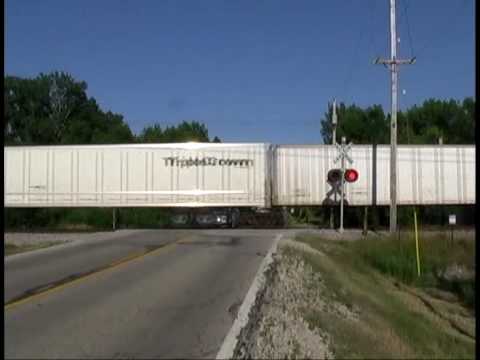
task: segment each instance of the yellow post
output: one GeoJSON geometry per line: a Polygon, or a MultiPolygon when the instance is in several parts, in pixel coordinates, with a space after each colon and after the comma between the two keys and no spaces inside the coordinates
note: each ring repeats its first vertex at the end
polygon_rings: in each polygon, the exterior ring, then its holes
{"type": "Polygon", "coordinates": [[[416,250],[416,255],[417,269],[417,273],[419,277],[420,275],[420,265],[419,246],[418,238],[417,221],[417,217],[416,210],[414,207],[414,222],[415,232],[416,250]]]}

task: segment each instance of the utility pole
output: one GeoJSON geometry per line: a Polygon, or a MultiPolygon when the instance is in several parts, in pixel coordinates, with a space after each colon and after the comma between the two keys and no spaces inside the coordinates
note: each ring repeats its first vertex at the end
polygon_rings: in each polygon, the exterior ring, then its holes
{"type": "MultiPolygon", "coordinates": [[[[445,214],[445,205],[442,205],[441,208],[442,209],[441,214],[441,224],[442,226],[445,219],[446,219],[445,214]]],[[[443,145],[443,138],[441,135],[438,140],[438,144],[441,145],[443,145]]],[[[441,159],[443,159],[443,146],[440,148],[441,152],[441,159]]]]}
{"type": "Polygon", "coordinates": [[[116,229],[116,208],[113,208],[112,215],[112,230],[115,231],[116,229]]]}
{"type": "MultiPolygon", "coordinates": [[[[333,102],[332,113],[332,145],[336,145],[336,133],[337,121],[336,104],[336,100],[335,98],[333,102]]],[[[330,228],[334,230],[334,211],[336,209],[332,206],[330,209],[330,228]]],[[[336,203],[336,192],[334,195],[334,200],[336,203]]]]}
{"type": "Polygon", "coordinates": [[[373,62],[376,64],[382,64],[389,68],[391,72],[391,140],[390,163],[390,233],[396,232],[397,220],[397,191],[396,187],[397,179],[397,112],[397,90],[398,70],[397,65],[408,64],[412,64],[415,62],[415,58],[404,60],[397,59],[397,49],[396,22],[396,0],[390,0],[390,20],[391,42],[391,58],[387,60],[378,58],[373,62]]]}
{"type": "MultiPolygon", "coordinates": [[[[342,172],[341,181],[341,195],[340,216],[340,225],[339,232],[343,234],[344,228],[343,229],[344,208],[344,187],[345,179],[344,181],[345,167],[345,156],[341,156],[341,174],[342,172]]],[[[341,143],[342,149],[344,148],[346,144],[346,140],[344,136],[341,139],[341,143]]]]}
{"type": "Polygon", "coordinates": [[[337,119],[336,104],[336,100],[335,98],[333,102],[332,115],[332,144],[334,145],[336,142],[336,135],[337,119]]]}

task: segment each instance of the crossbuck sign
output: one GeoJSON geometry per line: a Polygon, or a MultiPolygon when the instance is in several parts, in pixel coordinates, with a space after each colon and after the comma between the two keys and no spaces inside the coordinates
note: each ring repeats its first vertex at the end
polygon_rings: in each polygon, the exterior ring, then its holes
{"type": "Polygon", "coordinates": [[[351,150],[352,145],[351,141],[349,144],[345,145],[344,141],[346,140],[343,136],[342,139],[342,144],[335,143],[336,148],[339,153],[335,159],[333,160],[336,164],[340,159],[345,158],[351,164],[353,163],[353,159],[349,156],[348,152],[351,150]]]}

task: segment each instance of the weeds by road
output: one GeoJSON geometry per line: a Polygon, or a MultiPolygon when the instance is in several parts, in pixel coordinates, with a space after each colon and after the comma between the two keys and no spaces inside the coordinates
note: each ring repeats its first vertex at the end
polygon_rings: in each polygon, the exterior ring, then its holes
{"type": "Polygon", "coordinates": [[[300,254],[304,260],[322,275],[327,284],[328,292],[351,308],[355,306],[361,313],[360,326],[355,327],[339,319],[335,319],[310,308],[305,314],[312,324],[325,328],[332,335],[335,353],[340,357],[372,357],[473,358],[475,353],[475,325],[474,310],[464,305],[473,305],[470,295],[474,296],[474,279],[452,277],[448,280],[444,278],[445,271],[454,266],[473,270],[474,262],[473,240],[458,239],[452,243],[438,237],[422,241],[422,264],[423,274],[419,279],[416,274],[415,247],[412,239],[385,238],[381,239],[367,239],[354,242],[332,242],[313,237],[302,237],[298,239],[327,255],[321,258],[311,253],[300,254]],[[462,289],[453,285],[459,281],[467,286],[455,294],[444,291],[448,289],[462,289]]]}
{"type": "MultiPolygon", "coordinates": [[[[454,265],[468,269],[474,264],[472,244],[459,239],[452,244],[444,244],[445,250],[432,238],[431,243],[422,243],[423,278],[416,279],[415,251],[413,246],[413,263],[409,238],[400,243],[395,239],[366,239],[353,242],[324,240],[314,235],[304,235],[282,243],[277,258],[277,270],[273,275],[258,315],[256,328],[250,336],[251,343],[245,346],[244,357],[285,358],[475,358],[475,311],[468,305],[468,292],[450,291],[442,282],[446,271],[454,265]]],[[[458,277],[450,276],[450,281],[455,282],[458,277]]]]}
{"type": "MultiPolygon", "coordinates": [[[[353,243],[341,242],[335,244],[365,261],[370,265],[384,274],[391,276],[405,284],[423,288],[428,290],[435,289],[452,292],[459,297],[462,302],[473,310],[475,302],[475,241],[474,237],[458,236],[451,239],[448,233],[431,236],[420,236],[420,261],[421,277],[417,275],[415,244],[413,234],[404,234],[399,237],[383,237],[367,238],[353,243]]],[[[315,248],[327,248],[318,238],[310,236],[301,236],[297,239],[306,243],[315,248]]]]}

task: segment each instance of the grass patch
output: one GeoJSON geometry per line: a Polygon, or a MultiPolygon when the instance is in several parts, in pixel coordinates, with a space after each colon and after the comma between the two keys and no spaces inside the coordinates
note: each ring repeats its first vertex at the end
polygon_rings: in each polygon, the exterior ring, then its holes
{"type": "Polygon", "coordinates": [[[451,266],[460,266],[473,274],[475,261],[475,240],[470,238],[458,238],[451,241],[448,234],[431,237],[419,238],[421,277],[417,275],[415,243],[413,236],[406,236],[398,238],[378,239],[368,239],[352,244],[353,250],[378,270],[395,278],[406,284],[421,287],[437,287],[454,293],[468,306],[473,310],[475,302],[475,281],[473,276],[463,279],[455,279],[447,280],[440,275],[451,266]]]}
{"type": "MultiPolygon", "coordinates": [[[[351,242],[322,240],[317,237],[305,235],[296,238],[327,255],[323,256],[295,250],[316,271],[320,272],[328,290],[324,292],[326,298],[331,298],[341,302],[351,309],[358,309],[360,320],[354,321],[314,309],[305,309],[304,316],[308,323],[330,333],[333,340],[332,347],[336,358],[473,358],[475,354],[475,340],[451,327],[448,321],[434,313],[417,298],[394,285],[396,280],[404,282],[406,287],[421,286],[436,284],[435,279],[416,280],[415,248],[413,245],[413,261],[408,238],[399,244],[397,239],[370,239],[351,242]]],[[[472,264],[472,254],[469,242],[455,245],[445,245],[449,251],[442,249],[432,249],[432,253],[424,256],[426,275],[438,267],[447,266],[452,262],[472,264]],[[463,246],[464,250],[452,249],[463,246]]],[[[423,252],[440,245],[432,238],[432,243],[424,244],[423,252]]],[[[456,312],[461,314],[461,306],[449,304],[456,312]]]]}
{"type": "Polygon", "coordinates": [[[399,237],[368,238],[353,242],[335,242],[320,244],[316,238],[308,235],[301,236],[297,239],[334,255],[341,249],[347,250],[382,273],[390,276],[406,284],[423,288],[436,287],[456,294],[465,305],[474,311],[475,297],[475,280],[473,276],[462,279],[447,280],[440,275],[450,267],[457,265],[469,272],[474,273],[475,265],[475,238],[458,237],[451,240],[449,234],[440,234],[433,236],[419,236],[420,262],[421,276],[417,276],[415,241],[412,234],[407,234],[399,237]]]}
{"type": "Polygon", "coordinates": [[[36,250],[53,246],[63,243],[61,242],[42,242],[44,243],[35,244],[23,245],[5,244],[4,247],[4,252],[5,256],[7,256],[25,252],[36,250]]]}

